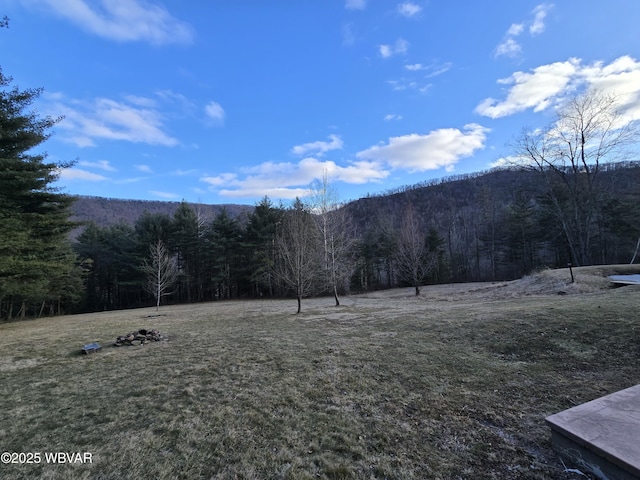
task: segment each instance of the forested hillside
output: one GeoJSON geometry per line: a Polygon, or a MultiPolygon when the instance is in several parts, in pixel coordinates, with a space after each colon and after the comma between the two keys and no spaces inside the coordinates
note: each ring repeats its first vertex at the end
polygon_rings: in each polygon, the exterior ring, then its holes
{"type": "MultiPolygon", "coordinates": [[[[505,169],[444,179],[354,201],[344,205],[328,202],[327,184],[306,202],[298,201],[286,209],[274,206],[268,198],[234,217],[222,207],[212,216],[203,215],[205,208],[184,203],[167,205],[174,213],[144,211],[133,223],[90,224],[73,244],[85,271],[85,295],[82,310],[98,310],[146,305],[154,302],[187,302],[246,297],[287,296],[305,297],[323,294],[337,296],[349,292],[404,286],[419,288],[419,284],[516,279],[539,268],[586,264],[628,263],[635,259],[640,235],[640,161],[602,165],[599,171],[597,200],[589,228],[589,249],[587,263],[572,256],[571,237],[582,233],[568,228],[572,218],[564,218],[552,203],[564,199],[560,184],[552,197],[541,173],[528,169],[505,169]],[[150,279],[143,266],[152,261],[174,269],[175,283],[158,297],[148,285],[152,279],[156,289],[163,278],[150,279]],[[167,249],[165,259],[152,255],[159,241],[167,249]]],[[[117,200],[90,199],[105,211],[115,211],[129,202],[117,200]]],[[[141,206],[157,204],[140,202],[141,206]]]]}
{"type": "MultiPolygon", "coordinates": [[[[86,222],[90,221],[102,226],[108,226],[119,223],[125,223],[132,226],[143,213],[173,215],[181,203],[179,202],[135,200],[114,199],[97,197],[79,196],[71,207],[73,221],[86,222]]],[[[205,218],[213,218],[224,209],[233,218],[241,217],[251,211],[254,207],[243,205],[229,204],[219,205],[197,204],[197,208],[205,218]]]]}
{"type": "Polygon", "coordinates": [[[518,278],[534,269],[581,264],[629,263],[634,258],[640,233],[640,161],[600,165],[597,198],[581,200],[586,204],[590,200],[596,204],[587,230],[574,232],[567,225],[568,234],[589,235],[589,249],[585,259],[573,258],[563,223],[572,222],[572,210],[563,216],[553,204],[567,195],[555,184],[555,195],[551,198],[545,179],[537,171],[522,169],[506,169],[471,175],[464,175],[413,186],[397,191],[361,199],[346,206],[353,217],[363,243],[361,261],[369,279],[368,284],[379,286],[395,286],[394,248],[406,209],[411,205],[423,233],[432,240],[429,248],[438,251],[438,268],[431,272],[429,279],[434,282],[500,280],[518,278]]]}
{"type": "MultiPolygon", "coordinates": [[[[592,91],[571,100],[547,129],[526,130],[514,141],[511,167],[420,184],[342,204],[327,174],[310,185],[309,195],[286,206],[274,205],[267,196],[256,206],[220,205],[114,200],[63,195],[50,186],[65,165],[46,161],[46,154],[29,153],[48,138],[48,131],[58,120],[27,111],[41,90],[0,90],[0,220],[0,319],[79,311],[93,311],[222,299],[290,296],[297,299],[297,312],[301,311],[304,297],[329,294],[339,306],[341,294],[410,285],[418,296],[424,284],[514,279],[541,268],[636,262],[640,252],[640,161],[635,154],[640,133],[637,123],[620,124],[614,98],[592,91]]],[[[11,80],[0,73],[0,87],[7,87],[11,80]]]]}

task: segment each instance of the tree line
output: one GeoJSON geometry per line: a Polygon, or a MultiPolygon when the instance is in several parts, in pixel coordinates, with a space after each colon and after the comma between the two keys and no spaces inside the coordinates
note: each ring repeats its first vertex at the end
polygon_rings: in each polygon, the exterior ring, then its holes
{"type": "Polygon", "coordinates": [[[358,287],[372,289],[398,286],[398,251],[400,237],[412,238],[403,223],[410,208],[414,223],[420,224],[418,239],[426,238],[421,252],[432,252],[422,267],[427,269],[425,283],[495,281],[516,279],[542,268],[565,268],[570,262],[573,266],[637,262],[640,231],[640,162],[631,161],[608,165],[600,170],[599,193],[600,198],[588,226],[581,230],[572,224],[574,217],[562,218],[569,210],[558,184],[554,191],[564,209],[559,212],[538,172],[515,168],[497,170],[472,179],[457,180],[422,189],[412,189],[391,196],[361,199],[347,205],[361,234],[358,287]],[[581,241],[589,243],[583,256],[576,255],[570,244],[577,245],[581,241]]]}
{"type": "Polygon", "coordinates": [[[207,218],[195,207],[183,201],[172,215],[146,212],[131,226],[124,223],[103,227],[90,223],[76,239],[73,247],[84,270],[84,310],[104,310],[148,305],[151,295],[158,305],[162,298],[171,302],[185,303],[237,298],[280,297],[290,295],[297,299],[299,312],[303,297],[330,293],[338,306],[340,296],[350,290],[350,280],[355,264],[354,237],[346,210],[338,208],[333,192],[326,178],[316,185],[316,204],[297,199],[289,207],[275,206],[267,196],[246,216],[232,217],[224,209],[212,218],[207,218]]]}
{"type": "Polygon", "coordinates": [[[570,207],[566,200],[555,202],[548,196],[560,194],[561,190],[550,191],[535,170],[501,169],[484,175],[416,189],[386,197],[366,198],[340,206],[326,180],[318,182],[306,202],[297,198],[290,207],[275,206],[266,196],[249,215],[232,218],[224,210],[209,221],[200,215],[196,207],[182,202],[173,216],[145,213],[134,226],[120,225],[105,227],[90,225],[76,240],[75,250],[86,266],[86,309],[105,309],[147,305],[152,301],[144,286],[147,279],[141,267],[149,256],[149,250],[162,240],[179,273],[165,300],[172,302],[188,302],[238,298],[296,297],[299,312],[303,298],[315,295],[331,296],[337,306],[342,294],[411,285],[417,295],[424,284],[515,279],[541,268],[591,264],[630,263],[636,259],[640,235],[640,162],[622,162],[599,167],[598,203],[588,229],[589,247],[585,257],[576,257],[571,242],[578,245],[583,230],[567,231],[569,219],[563,222],[556,209],[557,203],[570,207]]]}
{"type": "Polygon", "coordinates": [[[465,176],[403,189],[385,196],[368,197],[342,205],[327,176],[311,184],[308,195],[287,206],[276,205],[266,196],[250,212],[232,216],[225,208],[211,218],[201,207],[182,202],[173,214],[145,212],[131,225],[123,222],[106,226],[88,223],[73,241],[70,232],[79,226],[70,220],[70,208],[75,198],[52,187],[61,169],[70,165],[48,161],[46,154],[33,153],[60,119],[40,116],[30,108],[41,89],[19,90],[0,69],[0,319],[24,318],[78,311],[92,311],[240,298],[293,297],[300,313],[304,297],[326,295],[338,306],[342,294],[408,285],[418,296],[422,285],[435,283],[515,279],[541,267],[634,262],[640,247],[640,164],[637,160],[637,122],[623,122],[616,98],[593,91],[571,99],[547,129],[525,130],[513,141],[511,165],[479,175],[465,176]]]}

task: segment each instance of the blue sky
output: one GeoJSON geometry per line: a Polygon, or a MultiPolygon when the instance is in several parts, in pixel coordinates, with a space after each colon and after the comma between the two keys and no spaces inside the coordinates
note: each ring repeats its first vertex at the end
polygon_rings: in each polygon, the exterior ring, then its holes
{"type": "Polygon", "coordinates": [[[565,0],[545,3],[525,0],[413,0],[407,1],[347,0],[0,0],[0,14],[10,17],[10,28],[0,31],[1,66],[20,88],[44,87],[36,108],[42,115],[65,116],[43,148],[54,161],[78,160],[72,168],[62,171],[59,184],[67,193],[119,198],[253,204],[266,195],[276,202],[304,195],[310,183],[326,174],[343,201],[451,175],[487,170],[510,155],[507,145],[523,128],[549,125],[561,100],[592,86],[619,94],[627,119],[640,119],[640,3],[636,0],[565,0]]]}

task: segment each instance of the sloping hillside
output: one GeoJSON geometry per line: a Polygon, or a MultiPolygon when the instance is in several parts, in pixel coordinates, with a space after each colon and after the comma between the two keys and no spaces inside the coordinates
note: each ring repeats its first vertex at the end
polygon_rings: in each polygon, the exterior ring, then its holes
{"type": "MultiPolygon", "coordinates": [[[[154,214],[163,214],[172,215],[180,204],[179,202],[128,200],[80,196],[72,208],[73,220],[83,222],[92,221],[100,226],[106,226],[122,222],[132,225],[145,211],[154,214]]],[[[215,205],[201,204],[193,205],[193,207],[200,211],[205,218],[211,220],[225,208],[230,217],[241,219],[245,215],[253,211],[253,206],[232,204],[215,205]]]]}

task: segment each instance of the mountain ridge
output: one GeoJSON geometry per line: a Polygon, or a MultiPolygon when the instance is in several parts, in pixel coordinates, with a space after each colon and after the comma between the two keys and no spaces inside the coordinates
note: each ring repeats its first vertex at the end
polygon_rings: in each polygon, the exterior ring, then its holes
{"type": "MultiPolygon", "coordinates": [[[[182,202],[172,201],[140,200],[121,199],[104,197],[82,196],[77,196],[75,201],[71,208],[71,220],[82,224],[92,222],[102,227],[123,223],[134,225],[137,219],[145,212],[153,214],[165,214],[172,216],[182,202]]],[[[232,218],[241,219],[253,211],[254,206],[235,204],[210,204],[185,202],[202,214],[207,221],[211,221],[218,214],[225,209],[232,218]]]]}

